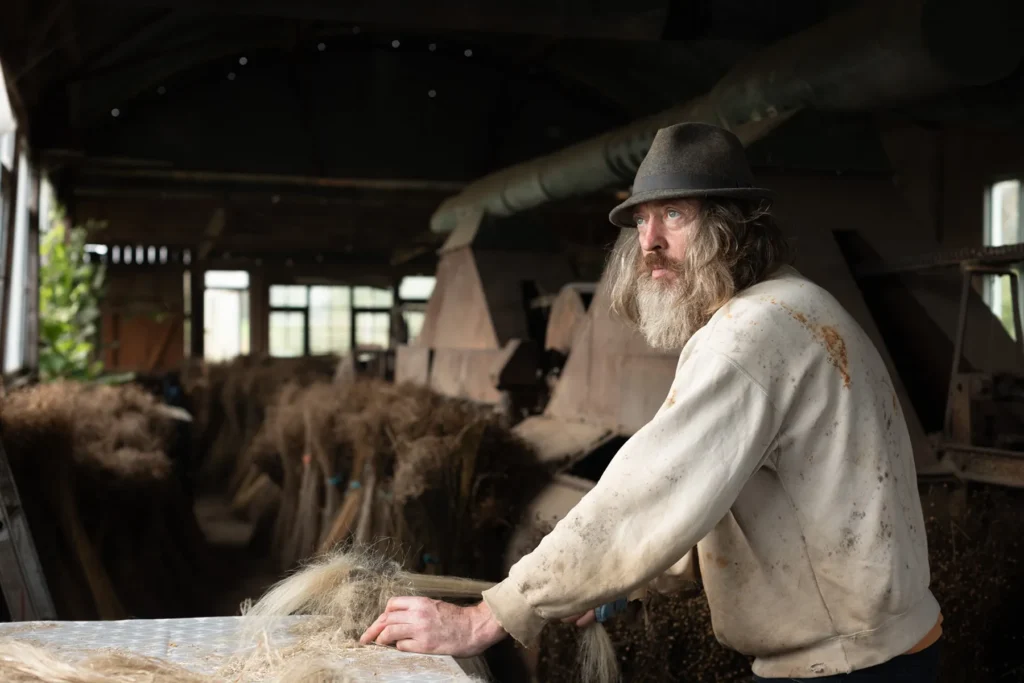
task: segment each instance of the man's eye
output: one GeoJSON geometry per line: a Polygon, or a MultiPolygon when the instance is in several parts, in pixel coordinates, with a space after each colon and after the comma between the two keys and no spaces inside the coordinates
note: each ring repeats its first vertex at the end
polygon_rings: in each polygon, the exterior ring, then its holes
{"type": "Polygon", "coordinates": [[[634,216],[634,219],[635,225],[640,226],[644,222],[644,218],[641,216],[634,216]]]}
{"type": "Polygon", "coordinates": [[[679,218],[681,214],[677,210],[669,209],[666,214],[668,218],[675,220],[679,218]]]}

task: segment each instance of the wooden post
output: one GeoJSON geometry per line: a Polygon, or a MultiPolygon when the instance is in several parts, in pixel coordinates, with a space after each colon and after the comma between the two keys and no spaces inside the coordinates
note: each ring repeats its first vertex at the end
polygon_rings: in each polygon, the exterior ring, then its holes
{"type": "Polygon", "coordinates": [[[0,275],[0,296],[2,300],[0,304],[0,364],[5,357],[7,338],[7,324],[10,298],[11,276],[17,207],[17,197],[20,190],[18,181],[21,152],[21,137],[15,132],[15,140],[12,167],[10,173],[10,181],[2,199],[2,206],[6,208],[2,212],[4,225],[0,225],[2,232],[0,236],[0,247],[3,251],[2,257],[3,269],[0,275]]]}
{"type": "Polygon", "coordinates": [[[190,354],[192,358],[200,359],[204,357],[205,318],[204,314],[205,284],[205,265],[197,261],[192,263],[190,270],[190,286],[191,304],[190,308],[191,320],[191,345],[190,354]]]}
{"type": "Polygon", "coordinates": [[[252,268],[248,271],[250,275],[249,286],[249,304],[250,354],[255,357],[269,354],[269,289],[264,268],[252,268]]]}
{"type": "Polygon", "coordinates": [[[28,231],[28,255],[26,285],[26,324],[25,339],[26,347],[25,364],[28,369],[37,369],[39,361],[39,268],[40,226],[42,221],[40,201],[39,197],[42,184],[42,175],[37,172],[37,180],[34,187],[35,211],[30,213],[28,231]]]}

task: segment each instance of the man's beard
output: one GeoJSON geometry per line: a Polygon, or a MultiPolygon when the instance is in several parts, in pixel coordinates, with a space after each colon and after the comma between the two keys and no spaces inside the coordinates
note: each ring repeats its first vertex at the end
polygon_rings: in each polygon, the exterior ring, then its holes
{"type": "Polygon", "coordinates": [[[696,331],[700,329],[708,320],[707,312],[710,302],[695,289],[691,269],[684,264],[671,260],[659,252],[645,255],[638,263],[636,297],[640,331],[651,348],[663,350],[677,350],[682,348],[696,331]],[[654,279],[650,273],[656,268],[665,269],[675,276],[671,279],[654,279]]]}

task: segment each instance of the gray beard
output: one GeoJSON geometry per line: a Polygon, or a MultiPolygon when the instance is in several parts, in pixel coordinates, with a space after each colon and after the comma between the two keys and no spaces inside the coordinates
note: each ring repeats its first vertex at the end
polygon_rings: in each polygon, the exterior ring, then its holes
{"type": "Polygon", "coordinates": [[[682,349],[695,332],[702,326],[691,313],[683,301],[684,297],[683,283],[679,280],[669,283],[661,283],[648,277],[641,277],[637,285],[636,299],[639,316],[639,329],[650,347],[655,349],[668,351],[682,349]]]}

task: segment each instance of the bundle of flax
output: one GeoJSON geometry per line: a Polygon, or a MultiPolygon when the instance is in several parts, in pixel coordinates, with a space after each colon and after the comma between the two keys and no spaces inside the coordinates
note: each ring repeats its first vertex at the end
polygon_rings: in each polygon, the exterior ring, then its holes
{"type": "Polygon", "coordinates": [[[166,452],[174,432],[172,417],[153,397],[134,386],[111,387],[59,382],[26,388],[4,398],[1,417],[4,442],[60,618],[76,619],[121,618],[129,614],[154,617],[184,615],[198,609],[205,600],[201,579],[206,570],[204,540],[166,452]]]}
{"type": "Polygon", "coordinates": [[[281,390],[287,385],[306,386],[315,382],[329,380],[334,374],[338,360],[335,356],[324,356],[277,359],[262,357],[241,356],[222,364],[202,364],[187,368],[183,380],[195,418],[195,451],[204,455],[199,470],[199,481],[203,490],[220,492],[226,489],[233,494],[251,481],[246,480],[251,470],[249,461],[243,457],[281,390]]]}
{"type": "Polygon", "coordinates": [[[248,510],[254,520],[274,517],[271,548],[282,569],[351,538],[363,544],[384,538],[406,551],[405,565],[410,570],[489,578],[497,578],[508,537],[526,506],[551,476],[531,449],[505,429],[490,408],[438,395],[422,387],[365,379],[284,388],[246,455],[254,470],[248,486],[235,498],[236,508],[248,510]],[[262,496],[268,491],[279,491],[279,496],[262,496]]]}

